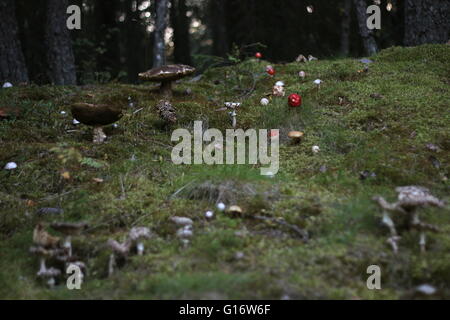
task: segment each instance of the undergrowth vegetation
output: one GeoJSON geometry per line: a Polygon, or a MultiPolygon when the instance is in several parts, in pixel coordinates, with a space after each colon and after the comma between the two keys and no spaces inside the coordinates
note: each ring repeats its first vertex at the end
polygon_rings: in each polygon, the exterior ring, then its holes
{"type": "Polygon", "coordinates": [[[368,72],[357,72],[365,66],[355,58],[274,65],[277,74],[272,78],[265,73],[266,62],[249,59],[235,66],[210,69],[200,78],[176,83],[173,104],[177,107],[178,123],[169,127],[160,120],[154,107],[160,98],[155,86],[109,84],[79,87],[19,87],[0,90],[0,108],[13,108],[19,111],[17,116],[0,121],[0,168],[12,160],[19,165],[15,171],[0,170],[0,298],[44,299],[137,298],[238,299],[279,298],[304,299],[395,299],[409,297],[414,287],[426,283],[436,286],[440,298],[450,298],[450,213],[448,209],[423,209],[422,220],[441,226],[441,233],[429,235],[427,253],[420,254],[417,231],[403,232],[399,252],[396,256],[385,242],[389,231],[380,223],[381,212],[371,198],[380,194],[393,201],[396,185],[420,185],[429,188],[434,195],[448,202],[450,166],[450,47],[445,45],[427,45],[415,48],[390,48],[373,57],[368,72]],[[223,129],[231,128],[227,112],[217,111],[227,101],[242,101],[238,114],[238,126],[242,128],[280,129],[280,173],[272,178],[261,176],[257,165],[174,165],[171,160],[171,132],[177,128],[192,129],[194,121],[202,120],[205,127],[223,129]],[[87,221],[90,228],[73,242],[74,251],[87,264],[88,274],[81,290],[70,291],[62,284],[51,290],[37,280],[38,259],[29,253],[34,225],[41,219],[48,223],[54,221],[87,221]],[[103,103],[125,108],[125,115],[116,126],[105,129],[109,138],[103,145],[92,145],[90,128],[72,125],[70,106],[74,102],[103,103]],[[122,240],[133,226],[148,226],[156,235],[147,242],[144,256],[131,256],[111,278],[107,276],[109,250],[106,245],[108,238],[122,240]],[[295,109],[287,107],[287,98],[272,97],[269,105],[261,106],[260,101],[278,80],[285,81],[287,94],[301,93],[304,106],[295,109]],[[176,235],[176,227],[168,219],[174,216],[185,216],[194,220],[195,234],[189,246],[184,249],[176,235]],[[217,211],[213,220],[206,220],[204,213],[220,201],[243,208],[244,214],[238,218],[217,211]],[[366,268],[374,264],[382,267],[382,290],[368,290],[366,268]],[[305,244],[288,228],[275,222],[280,219],[308,231],[311,239],[305,244]],[[285,135],[292,130],[304,131],[306,138],[298,145],[291,144],[285,135]],[[43,207],[64,208],[64,214],[38,216],[36,212],[43,207]],[[316,78],[323,81],[320,91],[313,82],[316,78]],[[297,74],[301,69],[308,75],[303,81],[297,74]],[[321,152],[315,155],[310,148],[319,145],[321,152]],[[438,147],[438,152],[425,147],[430,143],[438,147]],[[363,171],[375,174],[361,177],[363,171]],[[258,221],[257,216],[271,218],[258,221]]]}

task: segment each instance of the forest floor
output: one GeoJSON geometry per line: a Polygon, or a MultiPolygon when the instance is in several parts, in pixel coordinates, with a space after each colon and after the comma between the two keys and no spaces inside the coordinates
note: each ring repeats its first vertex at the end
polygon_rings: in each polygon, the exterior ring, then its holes
{"type": "Polygon", "coordinates": [[[381,211],[371,197],[382,194],[389,202],[396,199],[395,186],[418,185],[429,188],[433,194],[448,203],[450,165],[450,45],[427,45],[416,48],[390,48],[373,57],[366,74],[359,59],[339,59],[275,65],[276,75],[272,79],[264,72],[266,63],[251,58],[235,66],[207,70],[201,79],[176,83],[173,103],[178,111],[178,123],[171,127],[164,126],[154,108],[160,97],[151,84],[133,85],[109,84],[78,87],[29,86],[0,89],[0,108],[20,110],[18,117],[0,121],[0,298],[9,299],[303,299],[396,299],[410,297],[416,285],[429,284],[437,288],[436,298],[450,298],[450,213],[448,209],[425,208],[421,212],[422,220],[440,226],[441,233],[429,234],[426,253],[420,254],[418,232],[404,230],[396,256],[386,242],[388,231],[381,223],[381,211]],[[203,120],[209,128],[230,129],[228,113],[215,111],[226,101],[239,100],[240,88],[252,87],[255,74],[255,90],[246,97],[238,114],[238,127],[281,129],[280,171],[273,179],[261,175],[257,165],[174,165],[171,160],[171,132],[176,128],[192,128],[194,120],[203,120]],[[87,264],[88,274],[80,290],[68,290],[63,281],[52,290],[35,277],[39,267],[38,257],[29,254],[34,226],[39,219],[46,221],[87,221],[91,227],[73,241],[74,253],[87,264]],[[69,105],[74,102],[104,103],[126,107],[130,96],[135,105],[127,108],[117,128],[108,127],[109,140],[100,146],[92,144],[91,129],[83,125],[73,126],[69,105]],[[144,256],[132,255],[108,278],[108,262],[111,251],[106,245],[108,239],[123,240],[132,226],[148,226],[155,236],[146,242],[144,256]],[[260,100],[279,79],[285,82],[287,95],[298,91],[303,97],[303,106],[296,109],[287,107],[287,98],[272,98],[268,106],[260,106],[260,100]],[[185,216],[194,219],[194,235],[189,246],[184,248],[175,234],[177,229],[170,220],[171,216],[185,216]],[[245,214],[237,218],[216,210],[214,219],[206,220],[205,211],[214,209],[218,201],[241,206],[245,214]],[[306,244],[290,229],[271,220],[257,220],[255,216],[283,218],[287,223],[309,231],[310,239],[306,244]],[[381,267],[381,290],[369,290],[366,285],[370,264],[381,267]],[[300,145],[292,145],[285,136],[293,129],[306,132],[300,145]],[[62,207],[64,215],[37,216],[36,212],[43,207],[62,207]],[[4,164],[14,161],[19,166],[15,171],[3,170],[4,164]],[[360,173],[366,170],[377,174],[361,180],[360,173]],[[324,81],[319,91],[312,82],[318,78],[324,81]],[[300,69],[308,73],[305,81],[298,77],[300,69]],[[317,144],[322,151],[315,155],[310,149],[317,144]]]}

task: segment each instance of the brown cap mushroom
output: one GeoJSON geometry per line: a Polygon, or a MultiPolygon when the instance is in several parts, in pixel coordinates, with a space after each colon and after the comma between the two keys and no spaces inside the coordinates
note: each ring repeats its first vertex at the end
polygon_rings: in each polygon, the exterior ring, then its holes
{"type": "Polygon", "coordinates": [[[68,256],[71,257],[72,253],[71,236],[77,235],[79,234],[88,227],[88,224],[84,222],[78,223],[56,222],[51,224],[51,228],[55,230],[56,231],[63,233],[66,237],[65,241],[64,242],[64,247],[68,249],[68,256]]]}
{"type": "Polygon", "coordinates": [[[119,120],[123,116],[122,109],[113,107],[106,105],[97,105],[85,103],[76,103],[71,106],[71,111],[74,118],[78,121],[86,125],[94,127],[94,134],[93,143],[102,143],[106,139],[106,135],[103,131],[102,126],[108,125],[113,123],[119,120]]]}
{"type": "Polygon", "coordinates": [[[40,246],[44,248],[53,248],[57,246],[60,240],[60,238],[52,236],[48,233],[45,231],[44,226],[42,223],[38,223],[35,228],[33,232],[33,242],[39,246],[40,246]]]}
{"type": "Polygon", "coordinates": [[[138,74],[139,78],[145,81],[160,82],[161,84],[160,90],[163,95],[168,97],[172,97],[172,82],[194,73],[196,70],[195,68],[187,65],[179,64],[174,65],[167,65],[149,70],[149,71],[138,74]]]}
{"type": "Polygon", "coordinates": [[[241,215],[243,212],[242,208],[236,205],[235,205],[228,207],[227,213],[235,215],[241,215]]]}
{"type": "Polygon", "coordinates": [[[288,133],[288,137],[295,143],[300,143],[304,135],[304,133],[299,131],[291,131],[288,133]]]}

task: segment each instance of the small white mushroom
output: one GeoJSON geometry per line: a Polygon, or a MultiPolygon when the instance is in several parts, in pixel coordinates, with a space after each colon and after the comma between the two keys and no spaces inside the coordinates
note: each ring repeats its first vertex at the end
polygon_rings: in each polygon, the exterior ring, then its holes
{"type": "Polygon", "coordinates": [[[177,232],[177,237],[184,239],[189,238],[191,238],[193,235],[193,231],[191,226],[186,226],[182,228],[180,228],[177,232]]]}
{"type": "Polygon", "coordinates": [[[265,106],[269,104],[269,100],[266,98],[262,98],[260,102],[261,105],[265,106]]]}
{"type": "Polygon", "coordinates": [[[3,84],[3,88],[10,88],[14,86],[10,83],[10,82],[6,82],[3,84]]]}
{"type": "Polygon", "coordinates": [[[275,86],[279,86],[284,87],[285,85],[286,84],[282,81],[277,81],[275,84],[275,86]]]}
{"type": "Polygon", "coordinates": [[[320,147],[316,145],[312,147],[312,152],[316,154],[320,152],[320,147]]]}
{"type": "Polygon", "coordinates": [[[218,210],[222,212],[226,209],[226,205],[223,203],[221,202],[216,205],[216,206],[218,210]]]}
{"type": "Polygon", "coordinates": [[[234,111],[229,112],[229,115],[231,120],[231,124],[233,128],[236,128],[237,124],[237,114],[236,110],[232,110],[234,111]]]}
{"type": "Polygon", "coordinates": [[[315,80],[314,81],[315,86],[316,85],[318,89],[320,89],[322,81],[323,80],[317,79],[315,80]]]}
{"type": "Polygon", "coordinates": [[[66,111],[61,111],[60,114],[62,115],[66,115],[66,111]]]}
{"type": "Polygon", "coordinates": [[[304,71],[300,71],[299,73],[299,77],[303,79],[306,77],[306,73],[304,71]]]}
{"type": "Polygon", "coordinates": [[[214,212],[212,211],[208,211],[205,213],[205,217],[208,219],[212,219],[214,216],[214,212]]]}
{"type": "Polygon", "coordinates": [[[319,59],[311,55],[308,56],[308,61],[315,61],[319,59]]]}
{"type": "Polygon", "coordinates": [[[17,168],[19,166],[14,162],[10,162],[6,164],[4,168],[6,170],[13,170],[17,168]]]}
{"type": "Polygon", "coordinates": [[[75,119],[73,119],[72,123],[74,124],[72,125],[77,125],[81,123],[77,120],[75,119]]]}

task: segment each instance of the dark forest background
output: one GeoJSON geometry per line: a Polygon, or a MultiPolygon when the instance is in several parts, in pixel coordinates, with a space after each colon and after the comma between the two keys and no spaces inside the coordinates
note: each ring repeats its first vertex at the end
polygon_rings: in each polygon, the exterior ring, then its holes
{"type": "Polygon", "coordinates": [[[133,83],[138,81],[137,74],[154,66],[172,62],[194,65],[201,71],[210,66],[234,62],[231,57],[253,56],[256,51],[262,52],[266,60],[278,62],[291,62],[300,54],[311,54],[317,57],[365,56],[384,48],[397,45],[417,45],[425,43],[443,43],[448,41],[450,26],[450,0],[279,0],[59,0],[0,0],[0,81],[62,84],[83,84],[116,81],[133,83]],[[379,3],[382,16],[381,29],[371,33],[364,27],[366,18],[365,9],[373,3],[379,3]],[[67,17],[66,7],[74,3],[82,8],[82,30],[68,31],[65,25],[67,17]],[[158,55],[158,46],[163,48],[158,55]]]}

